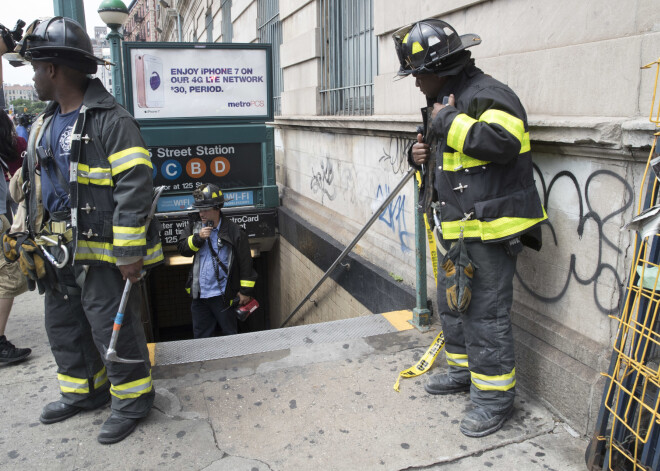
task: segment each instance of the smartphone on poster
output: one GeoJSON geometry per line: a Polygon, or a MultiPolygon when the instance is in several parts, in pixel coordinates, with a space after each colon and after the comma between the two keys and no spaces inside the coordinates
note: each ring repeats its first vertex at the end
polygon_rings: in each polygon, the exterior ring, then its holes
{"type": "Polygon", "coordinates": [[[146,106],[145,88],[144,77],[144,55],[138,54],[135,58],[136,81],[137,95],[137,103],[140,108],[145,108],[146,106]]]}
{"type": "Polygon", "coordinates": [[[164,85],[162,76],[163,72],[163,68],[162,61],[159,57],[147,54],[138,54],[136,57],[136,75],[138,102],[138,106],[142,108],[162,108],[164,105],[164,85]]]}

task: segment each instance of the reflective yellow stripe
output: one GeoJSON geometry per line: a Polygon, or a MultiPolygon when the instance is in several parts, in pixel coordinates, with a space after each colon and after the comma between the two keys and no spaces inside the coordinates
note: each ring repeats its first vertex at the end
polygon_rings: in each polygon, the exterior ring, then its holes
{"type": "Polygon", "coordinates": [[[154,264],[160,261],[164,260],[164,255],[162,249],[162,245],[159,241],[153,248],[148,248],[146,257],[143,258],[143,265],[146,266],[154,264]]]}
{"type": "Polygon", "coordinates": [[[107,375],[105,366],[93,377],[94,388],[97,389],[108,381],[107,375]]]}
{"type": "Polygon", "coordinates": [[[119,385],[112,385],[110,389],[111,394],[120,399],[124,399],[135,398],[151,391],[153,387],[151,373],[148,377],[131,382],[119,385]]]}
{"type": "Polygon", "coordinates": [[[518,141],[523,142],[523,137],[525,133],[524,122],[520,119],[510,114],[500,110],[492,109],[487,110],[479,117],[479,121],[491,124],[497,124],[501,126],[514,136],[515,136],[518,141]]]}
{"type": "Polygon", "coordinates": [[[78,172],[77,181],[81,184],[92,184],[104,186],[113,186],[111,168],[94,167],[90,168],[88,165],[79,163],[78,166],[78,172]]]}
{"type": "Polygon", "coordinates": [[[444,239],[458,239],[462,225],[464,228],[464,237],[471,238],[480,238],[485,241],[490,240],[495,240],[515,234],[523,231],[546,219],[547,215],[543,207],[543,217],[534,219],[513,217],[503,217],[491,221],[469,220],[464,222],[456,221],[442,222],[441,225],[444,239]]]}
{"type": "Polygon", "coordinates": [[[472,125],[478,121],[465,114],[461,113],[455,117],[450,127],[447,137],[447,144],[454,149],[462,153],[465,139],[472,125]]]}
{"type": "Polygon", "coordinates": [[[456,354],[445,351],[447,359],[447,363],[450,365],[467,368],[469,367],[468,362],[468,358],[467,354],[456,354]]]}
{"type": "Polygon", "coordinates": [[[255,286],[255,281],[245,280],[241,280],[240,283],[241,287],[245,287],[250,288],[255,286]]]}
{"type": "MultiPolygon", "coordinates": [[[[486,165],[492,163],[489,161],[484,161],[470,157],[460,152],[445,152],[443,155],[443,170],[450,172],[458,171],[464,169],[486,165]]],[[[529,133],[525,132],[522,139],[520,154],[521,154],[531,151],[529,133]]]]}
{"type": "Polygon", "coordinates": [[[412,54],[415,54],[424,50],[420,43],[418,42],[414,42],[412,48],[412,54]]]}
{"type": "Polygon", "coordinates": [[[516,385],[515,372],[515,367],[510,374],[491,376],[471,372],[471,379],[473,384],[480,390],[489,390],[506,391],[511,389],[516,385]]]}
{"type": "Polygon", "coordinates": [[[450,172],[458,171],[463,169],[485,165],[491,163],[488,161],[484,161],[473,158],[459,152],[452,153],[443,153],[443,170],[450,172]]]}
{"type": "Polygon", "coordinates": [[[147,149],[140,147],[134,147],[118,152],[108,157],[108,161],[111,163],[112,169],[112,175],[114,176],[128,169],[141,164],[147,165],[149,168],[153,168],[149,156],[147,149]]]}
{"type": "Polygon", "coordinates": [[[193,235],[192,235],[188,237],[188,243],[189,247],[192,251],[197,252],[199,249],[199,247],[196,247],[193,243],[193,235]]]}
{"type": "Polygon", "coordinates": [[[525,132],[521,143],[521,147],[520,154],[526,153],[531,151],[530,138],[529,133],[525,132]]]}
{"type": "Polygon", "coordinates": [[[89,384],[87,379],[77,378],[57,373],[57,377],[60,384],[60,388],[63,393],[74,393],[85,394],[89,393],[89,384]]]}
{"type": "MultiPolygon", "coordinates": [[[[500,110],[491,109],[486,111],[480,116],[479,121],[491,124],[497,124],[501,126],[515,137],[521,144],[521,149],[520,153],[531,151],[529,133],[525,131],[524,122],[520,119],[510,114],[500,110]]],[[[464,114],[458,114],[450,126],[447,136],[447,144],[458,151],[462,154],[466,137],[470,128],[478,121],[464,114]]],[[[451,171],[459,165],[449,165],[443,164],[444,170],[451,171]]],[[[482,165],[479,163],[471,166],[482,165]]],[[[463,163],[463,167],[469,167],[463,163]]]]}
{"type": "Polygon", "coordinates": [[[119,247],[138,246],[142,246],[146,245],[146,232],[144,226],[137,227],[113,226],[113,244],[119,247]]]}
{"type": "MultiPolygon", "coordinates": [[[[75,260],[81,261],[85,260],[100,261],[111,263],[116,263],[116,257],[112,256],[113,250],[113,245],[109,243],[85,241],[79,240],[75,256],[75,260]]],[[[162,249],[162,245],[159,241],[153,248],[147,248],[147,254],[143,260],[143,265],[150,265],[158,262],[164,259],[162,249]]]]}

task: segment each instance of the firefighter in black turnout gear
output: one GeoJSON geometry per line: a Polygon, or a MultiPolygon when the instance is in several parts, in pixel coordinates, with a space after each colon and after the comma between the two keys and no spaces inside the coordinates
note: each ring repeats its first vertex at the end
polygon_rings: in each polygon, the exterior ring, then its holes
{"type": "MultiPolygon", "coordinates": [[[[101,428],[98,441],[105,444],[118,442],[132,433],[138,421],[149,413],[154,399],[150,362],[140,315],[140,289],[131,290],[116,350],[122,357],[142,361],[130,364],[105,360],[100,353],[109,342],[126,279],[137,282],[143,269],[163,260],[157,222],[144,227],[152,205],[152,163],[136,122],[105,89],[99,80],[87,78],[104,62],[94,56],[90,39],[81,26],[69,18],[55,17],[32,23],[16,49],[33,67],[35,88],[40,100],[50,102],[43,114],[37,118],[31,130],[21,178],[27,190],[22,202],[28,213],[27,224],[30,237],[44,245],[53,264],[46,262],[46,277],[32,277],[45,292],[45,326],[56,363],[61,395],[59,400],[46,405],[40,417],[41,423],[50,424],[64,420],[82,411],[101,407],[111,399],[111,414],[101,428]]],[[[36,258],[42,253],[37,249],[30,254],[36,258]]]]}
{"type": "Polygon", "coordinates": [[[513,279],[517,256],[525,245],[539,251],[541,245],[540,225],[547,217],[535,187],[526,112],[514,92],[476,67],[467,48],[480,44],[481,38],[472,34],[459,36],[452,26],[438,19],[427,19],[395,31],[393,38],[400,63],[399,76],[414,75],[416,85],[426,97],[428,106],[422,109],[424,132],[419,133],[409,155],[410,164],[422,172],[419,208],[437,228],[434,232],[447,253],[441,264],[447,276],[438,275],[438,308],[446,342],[447,373],[433,375],[424,387],[430,394],[449,394],[469,390],[474,408],[466,414],[460,425],[461,432],[470,437],[480,437],[498,431],[512,412],[516,385],[513,338],[510,316],[513,293],[513,279]]]}
{"type": "Polygon", "coordinates": [[[203,184],[193,192],[194,202],[193,206],[199,213],[192,213],[188,226],[182,233],[178,242],[178,251],[185,256],[194,256],[193,264],[185,288],[192,297],[191,309],[194,338],[212,337],[218,325],[223,335],[237,334],[237,315],[234,310],[238,305],[242,306],[251,301],[257,276],[254,270],[247,236],[241,228],[227,217],[223,217],[224,195],[216,184],[203,184]]]}

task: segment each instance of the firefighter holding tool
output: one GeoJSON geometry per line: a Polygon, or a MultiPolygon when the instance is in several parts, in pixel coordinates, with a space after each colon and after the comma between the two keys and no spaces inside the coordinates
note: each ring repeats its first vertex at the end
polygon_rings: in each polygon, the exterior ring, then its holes
{"type": "Polygon", "coordinates": [[[111,413],[101,428],[98,441],[106,445],[121,441],[133,432],[138,422],[149,413],[155,396],[147,347],[140,317],[140,290],[133,289],[126,300],[121,333],[116,342],[117,355],[111,357],[103,352],[110,339],[126,280],[137,282],[143,269],[151,267],[163,259],[157,222],[148,223],[152,202],[152,163],[136,121],[105,89],[99,80],[89,78],[103,61],[94,56],[90,39],[81,26],[70,18],[54,17],[33,22],[15,50],[34,68],[33,82],[40,101],[50,101],[44,113],[37,118],[30,132],[27,154],[18,186],[26,189],[21,203],[27,211],[27,229],[24,233],[6,234],[3,241],[4,255],[16,258],[32,286],[45,293],[45,325],[52,351],[58,367],[60,398],[44,407],[40,420],[44,425],[60,422],[80,412],[100,408],[111,399],[111,413]]]}
{"type": "Polygon", "coordinates": [[[434,233],[446,253],[440,264],[443,268],[438,277],[438,310],[446,341],[447,373],[432,375],[424,387],[430,394],[451,394],[469,390],[473,407],[464,417],[460,425],[461,433],[471,437],[485,436],[498,430],[512,413],[516,383],[513,336],[510,316],[513,294],[513,280],[517,256],[525,245],[539,251],[541,244],[541,225],[547,218],[534,182],[526,112],[516,95],[510,88],[484,73],[476,67],[467,48],[480,44],[481,39],[473,34],[459,35],[452,26],[438,19],[427,19],[402,28],[392,34],[400,65],[399,76],[413,75],[416,85],[426,97],[428,106],[421,110],[424,126],[409,154],[409,163],[421,172],[419,209],[435,227],[434,233]]]}

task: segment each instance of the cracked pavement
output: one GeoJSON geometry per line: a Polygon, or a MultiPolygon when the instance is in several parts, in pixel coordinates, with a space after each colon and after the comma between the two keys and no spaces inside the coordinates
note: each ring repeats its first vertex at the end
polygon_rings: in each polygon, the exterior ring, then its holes
{"type": "MultiPolygon", "coordinates": [[[[103,446],[95,440],[101,425],[109,414],[109,406],[77,415],[60,423],[45,426],[37,420],[43,406],[59,396],[56,371],[43,326],[43,299],[33,292],[17,297],[7,328],[7,337],[18,346],[34,349],[27,362],[0,366],[4,380],[0,386],[0,410],[4,426],[0,438],[0,469],[64,469],[68,470],[91,469],[145,470],[160,469],[227,471],[303,470],[308,469],[409,470],[583,470],[586,441],[557,419],[537,401],[519,391],[514,415],[497,434],[478,439],[462,436],[457,427],[470,404],[468,395],[432,396],[423,391],[424,376],[402,380],[399,394],[392,389],[399,372],[417,362],[438,331],[422,334],[414,330],[325,344],[309,344],[279,351],[173,366],[155,366],[153,372],[156,398],[152,412],[129,438],[115,445],[103,446]]],[[[442,356],[433,371],[443,371],[442,356]]]]}

